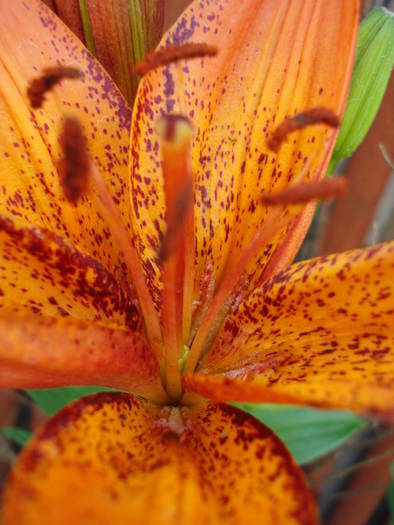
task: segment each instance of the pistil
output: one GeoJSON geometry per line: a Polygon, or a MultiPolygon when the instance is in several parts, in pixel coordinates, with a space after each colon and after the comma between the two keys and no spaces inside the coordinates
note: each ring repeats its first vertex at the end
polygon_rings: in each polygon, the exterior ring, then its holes
{"type": "Polygon", "coordinates": [[[192,130],[191,125],[185,117],[178,115],[167,115],[160,120],[157,125],[157,130],[162,142],[162,163],[166,209],[166,217],[167,229],[164,235],[159,251],[159,258],[162,264],[162,280],[163,284],[162,297],[162,316],[163,336],[166,355],[166,390],[174,400],[180,399],[182,392],[179,359],[184,354],[183,333],[183,310],[186,303],[184,299],[184,292],[190,294],[190,282],[186,289],[184,282],[189,280],[194,267],[193,199],[191,165],[191,140],[192,130]]]}

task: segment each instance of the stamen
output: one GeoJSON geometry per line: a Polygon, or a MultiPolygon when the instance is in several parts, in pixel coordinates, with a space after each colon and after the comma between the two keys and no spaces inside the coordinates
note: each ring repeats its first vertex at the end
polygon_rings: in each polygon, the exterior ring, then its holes
{"type": "Polygon", "coordinates": [[[234,266],[225,276],[209,307],[197,332],[192,344],[185,368],[185,373],[193,372],[201,355],[202,355],[210,333],[215,326],[218,315],[228,299],[249,263],[280,230],[288,225],[292,221],[299,211],[298,208],[283,215],[282,210],[278,210],[270,216],[268,221],[264,224],[264,228],[258,231],[252,241],[234,266]]]}
{"type": "Polygon", "coordinates": [[[314,108],[298,114],[293,117],[289,117],[277,127],[268,143],[269,148],[275,152],[277,152],[280,146],[286,139],[288,135],[294,131],[307,127],[314,124],[324,124],[335,128],[339,126],[340,122],[339,117],[331,110],[327,108],[314,108]]]}
{"type": "Polygon", "coordinates": [[[65,121],[62,132],[60,136],[60,144],[63,151],[63,157],[59,163],[60,180],[66,197],[69,201],[75,204],[83,194],[87,191],[90,167],[90,160],[86,146],[86,142],[79,123],[76,119],[68,118],[65,121]]]}
{"type": "Polygon", "coordinates": [[[158,315],[144,277],[137,253],[125,227],[120,213],[100,173],[94,163],[91,160],[91,174],[99,195],[99,211],[111,232],[112,236],[123,254],[125,262],[133,281],[138,297],[145,323],[148,337],[160,364],[163,357],[161,346],[162,335],[158,315]]]}
{"type": "Polygon", "coordinates": [[[80,124],[76,119],[69,118],[65,120],[60,139],[65,154],[61,164],[65,166],[62,178],[62,185],[69,200],[75,202],[87,188],[90,177],[95,184],[98,194],[97,204],[99,211],[124,257],[125,262],[135,287],[145,322],[148,337],[159,361],[163,359],[161,344],[162,337],[159,319],[145,280],[138,256],[126,229],[119,211],[98,169],[90,158],[80,124]]]}
{"type": "Polygon", "coordinates": [[[215,56],[217,53],[217,47],[209,45],[205,43],[187,43],[182,45],[172,44],[151,53],[146,56],[135,68],[135,72],[140,75],[144,75],[153,69],[183,59],[187,59],[210,56],[215,56]]]}
{"type": "Polygon", "coordinates": [[[162,141],[162,158],[166,212],[167,230],[159,250],[159,256],[163,265],[162,319],[164,343],[166,352],[166,388],[171,397],[175,400],[180,398],[182,391],[180,378],[179,357],[184,353],[183,334],[183,311],[187,301],[191,305],[192,299],[185,297],[186,283],[194,274],[193,262],[185,256],[187,251],[194,252],[192,190],[191,161],[191,142],[192,128],[190,122],[185,117],[178,115],[166,115],[157,124],[157,131],[162,141]],[[190,237],[193,244],[190,246],[190,237]]]}
{"type": "MultiPolygon", "coordinates": [[[[271,210],[262,227],[255,235],[234,265],[229,267],[224,274],[224,278],[214,296],[197,329],[189,354],[185,368],[185,373],[193,372],[198,361],[215,338],[223,320],[223,316],[231,304],[230,300],[244,273],[249,264],[264,248],[268,243],[279,231],[290,227],[303,209],[299,203],[291,208],[278,207],[271,210]]],[[[296,184],[301,184],[305,179],[317,155],[317,150],[307,161],[296,178],[296,184]]],[[[317,172],[315,171],[311,178],[315,179],[317,172]]],[[[242,296],[238,294],[238,301],[242,300],[242,296]]],[[[323,156],[327,154],[327,144],[323,156]]]]}
{"type": "Polygon", "coordinates": [[[263,205],[286,205],[307,203],[313,200],[329,200],[335,197],[342,196],[346,191],[348,184],[346,178],[337,176],[339,177],[322,180],[314,183],[293,185],[280,191],[264,194],[260,199],[263,205]]]}
{"type": "Polygon", "coordinates": [[[31,105],[35,109],[40,108],[45,100],[45,94],[64,79],[78,79],[83,77],[83,73],[77,68],[64,66],[55,66],[51,67],[45,68],[41,76],[30,81],[27,91],[27,95],[31,105]]]}

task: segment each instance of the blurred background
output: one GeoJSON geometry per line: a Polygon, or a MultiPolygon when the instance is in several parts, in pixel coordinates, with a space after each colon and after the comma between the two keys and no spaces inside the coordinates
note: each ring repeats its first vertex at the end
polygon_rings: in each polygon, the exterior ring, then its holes
{"type": "MultiPolygon", "coordinates": [[[[268,407],[258,415],[284,439],[296,457],[302,464],[318,500],[325,525],[394,525],[394,488],[390,468],[394,461],[394,430],[372,421],[363,424],[349,415],[337,418],[320,416],[317,411],[285,409],[276,411],[268,407]],[[343,445],[336,446],[350,436],[343,445]]],[[[340,166],[339,171],[348,177],[350,188],[346,195],[332,204],[324,204],[320,206],[307,237],[298,256],[299,259],[337,252],[394,239],[394,175],[393,170],[394,148],[394,77],[392,77],[377,117],[365,140],[350,160],[340,166]]],[[[0,434],[0,483],[4,482],[6,474],[21,447],[17,442],[22,442],[26,435],[23,429],[31,431],[44,422],[48,414],[62,404],[60,393],[57,398],[42,398],[33,396],[46,411],[47,415],[25,392],[2,390],[0,394],[0,427],[17,427],[22,429],[19,437],[6,431],[0,434]]],[[[169,27],[191,0],[166,0],[165,28],[169,27]]],[[[384,6],[394,11],[394,1],[366,0],[362,4],[364,16],[373,6],[384,6]]]]}

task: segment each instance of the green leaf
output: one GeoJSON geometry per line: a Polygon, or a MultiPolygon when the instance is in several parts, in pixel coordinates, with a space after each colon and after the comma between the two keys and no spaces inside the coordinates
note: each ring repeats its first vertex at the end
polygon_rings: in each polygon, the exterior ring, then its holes
{"type": "Polygon", "coordinates": [[[96,55],[94,40],[88,7],[86,0],[79,0],[79,7],[84,36],[85,38],[86,46],[93,55],[96,55]]]}
{"type": "Polygon", "coordinates": [[[73,401],[85,396],[102,391],[110,391],[114,389],[104,387],[92,386],[86,386],[84,387],[70,387],[36,390],[27,390],[28,394],[47,415],[51,416],[65,406],[73,401]]]}
{"type": "Polygon", "coordinates": [[[329,175],[334,171],[338,162],[352,154],[364,138],[374,119],[381,103],[394,65],[394,14],[384,8],[374,8],[361,23],[357,42],[355,62],[347,104],[334,151],[328,171],[329,175]]]}
{"type": "Polygon", "coordinates": [[[13,441],[19,445],[24,446],[27,442],[31,436],[31,432],[21,428],[8,426],[5,426],[0,428],[1,433],[8,439],[13,441]]]}
{"type": "Polygon", "coordinates": [[[298,463],[304,464],[318,458],[324,454],[340,446],[356,432],[362,428],[364,424],[363,420],[351,412],[343,411],[332,411],[286,406],[247,404],[236,405],[246,411],[267,425],[279,436],[289,449],[298,463]]]}
{"type": "Polygon", "coordinates": [[[394,463],[391,463],[391,464],[390,468],[392,481],[390,482],[387,493],[387,500],[390,512],[390,525],[394,525],[394,463]]]}
{"type": "Polygon", "coordinates": [[[140,0],[131,0],[129,6],[129,10],[130,22],[132,30],[133,50],[135,63],[138,64],[146,54],[146,48],[144,34],[143,21],[142,8],[141,10],[140,0]]]}

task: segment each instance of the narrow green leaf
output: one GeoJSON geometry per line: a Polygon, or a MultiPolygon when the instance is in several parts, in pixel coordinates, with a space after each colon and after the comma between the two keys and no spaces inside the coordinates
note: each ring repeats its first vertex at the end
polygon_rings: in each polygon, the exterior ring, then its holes
{"type": "Polygon", "coordinates": [[[38,390],[27,390],[28,394],[47,415],[51,416],[65,406],[73,401],[85,396],[102,391],[110,391],[114,389],[104,387],[92,386],[86,386],[84,387],[69,387],[38,390]]]}
{"type": "Polygon", "coordinates": [[[390,468],[392,481],[390,482],[387,493],[387,500],[390,512],[390,525],[394,525],[394,463],[391,463],[391,464],[390,468]]]}
{"type": "Polygon", "coordinates": [[[164,16],[164,0],[129,0],[129,18],[132,36],[133,45],[134,63],[138,64],[146,54],[153,50],[159,42],[163,32],[164,16]]]}
{"type": "Polygon", "coordinates": [[[31,432],[21,428],[8,426],[5,426],[0,428],[1,433],[8,439],[13,441],[19,445],[24,446],[27,442],[31,436],[31,432]]]}
{"type": "Polygon", "coordinates": [[[289,449],[298,463],[306,463],[316,459],[340,446],[364,425],[364,421],[351,412],[343,411],[332,411],[285,406],[248,404],[237,405],[267,425],[279,436],[289,449]]]}
{"type": "Polygon", "coordinates": [[[130,23],[132,31],[133,49],[135,65],[140,62],[147,52],[144,31],[143,13],[140,4],[140,0],[130,0],[129,7],[129,11],[130,23]]]}
{"type": "Polygon", "coordinates": [[[355,63],[345,112],[328,172],[329,174],[334,171],[338,162],[352,154],[364,138],[374,119],[381,103],[394,65],[394,14],[384,8],[374,8],[361,23],[357,42],[355,63]]]}
{"type": "Polygon", "coordinates": [[[86,0],[79,0],[79,6],[82,23],[83,30],[86,44],[86,46],[90,52],[94,55],[96,54],[94,40],[91,23],[89,15],[89,12],[86,0]]]}

